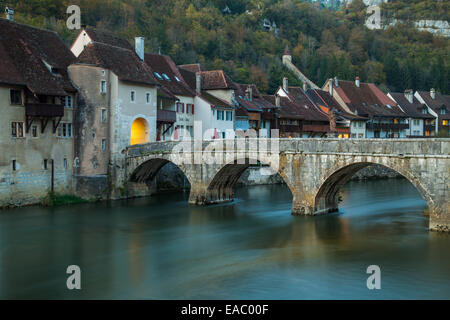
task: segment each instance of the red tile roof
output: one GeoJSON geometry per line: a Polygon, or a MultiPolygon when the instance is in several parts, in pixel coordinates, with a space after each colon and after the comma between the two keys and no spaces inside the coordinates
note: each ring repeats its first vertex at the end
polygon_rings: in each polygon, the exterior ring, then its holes
{"type": "Polygon", "coordinates": [[[158,73],[163,79],[160,79],[154,74],[155,77],[159,82],[164,87],[173,94],[177,95],[188,96],[192,97],[195,96],[195,90],[191,89],[178,69],[173,61],[169,56],[156,54],[145,54],[145,62],[150,68],[154,72],[158,73]],[[165,74],[169,79],[168,81],[164,76],[165,74]]]}
{"type": "Polygon", "coordinates": [[[149,67],[143,62],[139,58],[134,51],[102,43],[93,42],[86,47],[77,59],[76,63],[92,65],[102,67],[110,70],[118,76],[120,80],[129,82],[140,83],[150,85],[157,85],[159,84],[153,75],[149,67]]]}
{"type": "Polygon", "coordinates": [[[0,19],[0,83],[18,84],[27,86],[29,90],[36,94],[49,95],[66,95],[70,92],[76,91],[68,76],[67,67],[75,60],[74,56],[61,39],[55,32],[36,28],[14,22],[4,19],[0,19]]]}
{"type": "Polygon", "coordinates": [[[298,106],[297,111],[302,118],[303,119],[309,121],[329,121],[328,115],[323,111],[321,111],[305,93],[302,88],[298,87],[289,87],[288,90],[289,90],[288,95],[291,100],[298,106]]]}
{"type": "Polygon", "coordinates": [[[206,71],[206,70],[201,64],[197,63],[198,64],[191,64],[179,65],[178,67],[185,70],[196,73],[197,72],[206,71]]]}
{"type": "Polygon", "coordinates": [[[360,83],[360,88],[356,86],[355,82],[349,81],[339,80],[338,87],[333,82],[333,89],[344,101],[352,112],[358,115],[369,117],[407,117],[407,115],[400,110],[394,101],[393,101],[378,88],[375,84],[360,83]]]}
{"type": "Polygon", "coordinates": [[[305,92],[311,100],[319,107],[324,107],[328,109],[333,109],[337,112],[337,116],[342,119],[353,120],[361,119],[362,120],[366,119],[366,118],[349,113],[339,105],[339,103],[326,91],[318,89],[309,89],[305,92]]]}
{"type": "Polygon", "coordinates": [[[206,90],[229,89],[236,89],[234,82],[225,74],[223,70],[215,70],[213,71],[203,71],[199,72],[202,77],[202,89],[206,90]]]}

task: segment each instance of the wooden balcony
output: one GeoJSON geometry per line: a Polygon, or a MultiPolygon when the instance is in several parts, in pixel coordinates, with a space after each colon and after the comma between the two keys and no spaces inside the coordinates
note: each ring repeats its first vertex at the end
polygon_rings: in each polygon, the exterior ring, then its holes
{"type": "Polygon", "coordinates": [[[50,104],[26,104],[25,106],[25,110],[26,116],[31,117],[63,117],[64,115],[64,105],[50,104]]]}
{"type": "Polygon", "coordinates": [[[391,130],[397,131],[398,130],[408,129],[409,128],[409,124],[405,123],[366,123],[366,129],[377,130],[382,130],[386,131],[391,130]]]}
{"type": "Polygon", "coordinates": [[[159,109],[157,111],[157,122],[164,123],[175,123],[177,119],[176,117],[176,113],[175,111],[159,109]]]}
{"type": "Polygon", "coordinates": [[[298,125],[280,125],[280,129],[279,127],[280,132],[297,132],[297,133],[301,132],[300,126],[298,125]]]}
{"type": "Polygon", "coordinates": [[[302,131],[305,132],[329,132],[330,130],[330,129],[329,125],[322,125],[308,124],[304,124],[302,127],[302,131]]]}

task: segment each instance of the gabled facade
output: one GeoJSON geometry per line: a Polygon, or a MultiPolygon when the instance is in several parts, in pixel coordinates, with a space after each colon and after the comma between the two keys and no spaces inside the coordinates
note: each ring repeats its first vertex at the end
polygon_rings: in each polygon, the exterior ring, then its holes
{"type": "Polygon", "coordinates": [[[289,87],[287,78],[283,78],[283,86],[278,89],[276,95],[289,99],[289,101],[296,105],[296,113],[301,119],[301,128],[300,137],[324,137],[328,135],[330,131],[330,120],[329,122],[328,114],[315,105],[313,101],[308,97],[303,89],[298,87],[289,87]]]}
{"type": "Polygon", "coordinates": [[[213,86],[205,80],[204,73],[199,65],[188,65],[187,67],[183,66],[179,66],[179,71],[189,86],[195,93],[194,104],[195,108],[194,121],[201,123],[202,131],[202,135],[204,139],[234,139],[234,129],[236,112],[234,100],[234,90],[229,96],[226,89],[221,86],[213,86]],[[217,90],[219,92],[218,96],[211,94],[217,90]],[[204,83],[209,90],[203,88],[204,83]],[[229,100],[222,98],[224,95],[229,100]]]}
{"type": "Polygon", "coordinates": [[[435,132],[436,118],[428,112],[428,107],[424,104],[420,103],[414,96],[413,92],[410,88],[403,93],[398,93],[392,92],[388,93],[388,96],[397,103],[400,108],[409,116],[408,123],[409,121],[409,127],[407,131],[407,137],[427,137],[434,136],[435,132]]]}
{"type": "MultiPolygon", "coordinates": [[[[92,42],[86,46],[77,59],[69,68],[70,77],[79,90],[79,109],[75,123],[76,141],[75,154],[80,165],[75,172],[78,178],[79,183],[87,184],[85,179],[98,178],[105,180],[109,177],[115,178],[116,167],[109,165],[113,163],[121,163],[123,159],[123,150],[130,145],[156,141],[157,131],[157,92],[158,82],[147,65],[143,60],[143,51],[137,53],[133,50],[97,42],[92,42]]],[[[137,49],[144,47],[139,45],[140,37],[136,41],[137,49]]]]}
{"type": "Polygon", "coordinates": [[[0,207],[39,203],[49,192],[72,193],[72,170],[74,165],[73,144],[73,114],[77,106],[75,100],[77,93],[67,74],[67,67],[76,59],[58,35],[53,32],[36,28],[0,18],[0,145],[1,149],[0,162],[0,207]]]}
{"type": "Polygon", "coordinates": [[[283,97],[276,95],[265,95],[262,97],[270,103],[270,104],[276,106],[270,111],[269,111],[267,116],[272,118],[271,124],[271,128],[278,130],[279,138],[287,138],[302,137],[302,123],[303,117],[300,115],[299,108],[301,108],[287,97],[283,97]]]}
{"type": "Polygon", "coordinates": [[[178,68],[169,56],[157,54],[145,54],[145,63],[149,66],[160,85],[167,92],[176,98],[174,102],[172,99],[172,104],[168,103],[171,99],[161,91],[158,97],[158,126],[157,141],[175,139],[182,139],[193,136],[194,132],[195,98],[195,91],[189,87],[178,68]],[[175,122],[171,123],[168,120],[173,118],[172,112],[175,112],[175,122]]]}
{"type": "MultiPolygon", "coordinates": [[[[364,138],[405,138],[409,125],[407,121],[408,116],[398,107],[396,103],[385,94],[373,83],[361,83],[357,76],[354,82],[335,79],[331,82],[327,81],[322,90],[329,91],[332,84],[333,88],[333,96],[338,103],[348,112],[367,119],[365,126],[365,134],[364,138]]],[[[351,131],[352,137],[355,132],[351,131]]],[[[358,130],[363,128],[354,128],[358,130]]]]}
{"type": "Polygon", "coordinates": [[[437,119],[435,126],[435,129],[438,134],[442,134],[447,136],[450,135],[450,95],[443,95],[437,92],[433,88],[429,91],[416,91],[415,96],[420,103],[425,104],[428,108],[428,112],[432,115],[437,119]]]}

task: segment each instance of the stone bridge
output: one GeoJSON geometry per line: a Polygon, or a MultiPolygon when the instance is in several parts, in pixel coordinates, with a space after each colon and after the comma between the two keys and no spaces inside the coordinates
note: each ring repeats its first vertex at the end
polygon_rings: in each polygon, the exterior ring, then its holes
{"type": "Polygon", "coordinates": [[[429,226],[431,230],[450,231],[450,203],[448,199],[450,180],[450,139],[264,139],[243,139],[231,140],[161,142],[130,146],[125,153],[125,163],[121,170],[122,174],[117,182],[127,186],[145,183],[154,178],[158,171],[168,162],[172,162],[182,170],[191,185],[189,203],[197,205],[205,205],[229,201],[233,201],[233,187],[243,172],[256,161],[268,165],[272,172],[280,175],[288,186],[293,195],[292,214],[297,215],[309,215],[329,213],[338,210],[339,190],[357,171],[372,164],[378,164],[394,170],[410,181],[418,190],[428,205],[430,220],[429,226]]]}

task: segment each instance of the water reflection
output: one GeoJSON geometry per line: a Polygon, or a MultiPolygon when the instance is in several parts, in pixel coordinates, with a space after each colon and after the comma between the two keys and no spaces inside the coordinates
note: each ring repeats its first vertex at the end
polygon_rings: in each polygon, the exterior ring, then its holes
{"type": "Polygon", "coordinates": [[[152,198],[51,209],[41,208],[26,208],[13,210],[0,214],[0,298],[55,298],[72,299],[85,298],[184,299],[239,299],[428,298],[450,298],[450,271],[449,234],[429,233],[427,227],[428,220],[422,214],[426,204],[407,180],[390,180],[388,184],[382,181],[351,182],[342,189],[343,200],[339,213],[316,217],[294,217],[290,215],[292,197],[286,186],[263,186],[238,189],[236,202],[208,207],[188,206],[186,193],[168,194],[152,198]],[[77,292],[66,290],[66,267],[72,264],[78,264],[82,270],[82,290],[77,292]],[[372,264],[380,265],[382,272],[382,290],[377,292],[367,290],[365,269],[372,264]]]}

